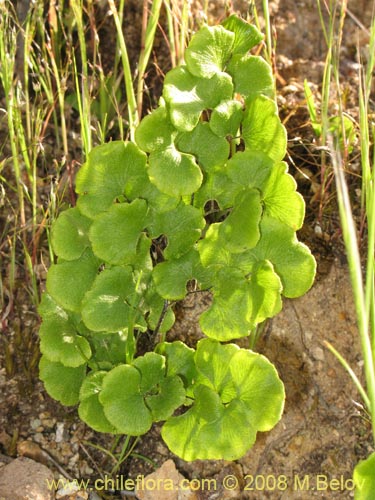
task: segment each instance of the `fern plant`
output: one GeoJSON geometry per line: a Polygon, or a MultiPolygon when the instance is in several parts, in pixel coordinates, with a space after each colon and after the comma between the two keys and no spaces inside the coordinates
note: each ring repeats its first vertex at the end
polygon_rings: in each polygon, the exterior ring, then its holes
{"type": "Polygon", "coordinates": [[[49,394],[65,405],[77,405],[80,418],[98,432],[138,436],[147,432],[154,422],[164,422],[160,433],[171,451],[185,459],[238,459],[254,444],[257,431],[268,431],[280,420],[285,400],[284,387],[273,364],[262,355],[228,342],[251,334],[258,325],[282,309],[282,297],[299,297],[312,286],[316,263],[308,248],[295,237],[304,220],[304,202],[283,160],[286,152],[286,132],[278,116],[270,64],[249,52],[264,38],[257,28],[232,15],[219,26],[201,28],[192,38],[185,55],[185,63],[167,73],[159,106],[143,119],[135,131],[135,142],[116,141],[94,148],[76,177],[77,205],[62,212],[52,227],[52,244],[58,261],[50,266],[40,312],[43,320],[40,330],[41,347],[40,376],[49,394]],[[184,298],[193,284],[196,290],[210,290],[213,302],[198,320],[205,335],[194,348],[179,341],[169,342],[165,339],[175,320],[172,305],[184,298]],[[136,347],[145,331],[154,335],[154,349],[142,355],[136,347]]]}

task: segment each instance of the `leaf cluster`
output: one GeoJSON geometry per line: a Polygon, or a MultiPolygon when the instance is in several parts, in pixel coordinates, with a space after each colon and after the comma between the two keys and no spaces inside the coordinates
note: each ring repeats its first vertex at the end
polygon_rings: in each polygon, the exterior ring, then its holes
{"type": "Polygon", "coordinates": [[[135,131],[135,142],[117,141],[94,148],[78,174],[76,183],[77,205],[60,214],[52,229],[52,244],[57,260],[48,271],[46,290],[39,312],[44,320],[40,329],[41,349],[40,375],[50,395],[65,405],[78,405],[79,417],[97,431],[117,434],[144,435],[154,422],[165,422],[161,434],[171,450],[186,460],[222,458],[231,460],[241,457],[254,443],[257,431],[270,430],[281,417],[285,391],[274,367],[265,357],[225,342],[247,336],[258,324],[280,312],[283,297],[299,297],[311,287],[316,264],[308,248],[297,240],[296,233],[304,219],[304,202],[283,160],[286,150],[286,132],[277,114],[271,69],[263,59],[248,52],[263,39],[257,28],[232,15],[221,26],[204,27],[194,35],[186,51],[185,63],[166,74],[160,106],[145,117],[135,131]],[[175,323],[172,304],[186,296],[191,282],[197,290],[211,290],[213,304],[200,316],[200,326],[207,338],[200,340],[195,350],[180,342],[160,342],[153,351],[141,356],[137,351],[137,340],[146,332],[165,335],[175,323]],[[185,409],[176,416],[177,408],[185,409]]]}

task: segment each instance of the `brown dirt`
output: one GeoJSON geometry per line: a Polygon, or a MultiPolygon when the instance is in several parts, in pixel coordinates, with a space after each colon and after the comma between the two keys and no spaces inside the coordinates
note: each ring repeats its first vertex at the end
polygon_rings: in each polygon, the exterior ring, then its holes
{"type": "MultiPolygon", "coordinates": [[[[288,128],[290,143],[291,167],[307,200],[306,224],[300,236],[312,249],[318,261],[318,274],[316,283],[310,292],[298,300],[285,300],[283,312],[271,321],[258,347],[277,367],[286,388],[286,404],[283,418],[273,431],[260,435],[255,446],[235,466],[221,461],[197,461],[189,464],[173,456],[178,469],[189,478],[215,478],[222,483],[224,471],[238,478],[240,489],[233,498],[250,499],[263,499],[352,498],[349,481],[355,464],[371,452],[370,426],[347,374],[326,348],[324,341],[330,341],[350,363],[360,376],[362,364],[349,278],[343,253],[337,212],[333,204],[327,205],[322,218],[318,218],[319,162],[311,129],[306,126],[308,120],[303,93],[303,78],[307,79],[318,93],[322,75],[325,47],[314,0],[277,0],[270,3],[272,17],[277,36],[277,52],[276,65],[279,75],[279,96],[281,113],[288,128]],[[304,490],[308,480],[311,490],[304,490]]],[[[11,315],[3,323],[6,335],[21,346],[13,368],[4,366],[4,353],[0,355],[3,366],[0,370],[0,453],[16,457],[18,444],[25,439],[37,443],[73,477],[94,477],[109,467],[104,454],[83,443],[88,441],[108,447],[108,440],[89,429],[78,420],[75,409],[63,408],[49,398],[36,378],[35,369],[31,378],[26,377],[27,368],[34,359],[37,319],[26,293],[20,292],[11,315]]],[[[342,73],[351,96],[355,94],[358,45],[362,56],[366,54],[367,33],[358,28],[359,22],[369,26],[371,2],[351,0],[348,4],[352,17],[348,18],[344,37],[342,73]]],[[[200,334],[197,325],[198,312],[207,307],[208,295],[195,294],[190,296],[178,309],[178,321],[169,337],[195,341],[200,334]]],[[[171,456],[160,438],[159,429],[156,425],[150,433],[141,439],[135,451],[160,465],[171,456]]],[[[153,471],[153,467],[141,458],[131,458],[120,471],[132,477],[153,471]]],[[[162,57],[161,70],[150,72],[150,97],[146,105],[155,105],[160,75],[168,69],[168,60],[162,57]]],[[[138,51],[139,2],[130,2],[133,50],[138,51]]],[[[210,2],[211,22],[223,15],[224,0],[210,2]]],[[[200,499],[229,498],[229,491],[200,492],[200,499]]],[[[233,1],[233,7],[243,13],[247,11],[247,1],[233,1]]],[[[58,477],[59,472],[45,456],[43,457],[58,477]]],[[[349,109],[355,105],[348,99],[349,109]]]]}

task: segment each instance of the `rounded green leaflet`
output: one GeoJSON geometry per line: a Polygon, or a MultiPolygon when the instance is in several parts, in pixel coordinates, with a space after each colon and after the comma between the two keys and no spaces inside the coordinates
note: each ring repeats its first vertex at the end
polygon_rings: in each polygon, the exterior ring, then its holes
{"type": "Polygon", "coordinates": [[[185,394],[182,381],[179,377],[165,377],[165,357],[153,352],[135,359],[132,366],[128,365],[120,365],[111,370],[103,380],[103,387],[98,399],[104,408],[104,412],[109,421],[122,432],[131,435],[140,435],[148,431],[154,421],[164,420],[174,413],[176,408],[184,402],[185,394]]]}
{"type": "Polygon", "coordinates": [[[146,152],[151,153],[156,151],[163,150],[173,145],[173,142],[177,132],[176,130],[170,121],[165,105],[161,105],[148,115],[142,119],[135,132],[135,138],[136,142],[141,149],[146,152]]]}
{"type": "Polygon", "coordinates": [[[154,331],[158,328],[159,333],[166,333],[171,329],[175,321],[175,316],[171,307],[167,307],[167,303],[156,291],[154,283],[152,282],[148,284],[146,293],[140,307],[146,318],[149,330],[154,331]]]}
{"type": "Polygon", "coordinates": [[[69,320],[57,316],[44,319],[39,331],[40,341],[40,351],[51,361],[58,362],[68,367],[77,367],[84,364],[90,359],[92,354],[89,342],[85,338],[78,334],[76,328],[69,320]]]}
{"type": "Polygon", "coordinates": [[[176,376],[170,376],[166,377],[166,370],[165,357],[154,352],[150,352],[135,359],[133,365],[140,371],[141,375],[140,391],[144,396],[145,403],[150,410],[152,415],[153,421],[165,420],[172,415],[176,408],[182,405],[185,399],[185,392],[181,379],[176,376]]]}
{"type": "Polygon", "coordinates": [[[191,250],[178,258],[169,260],[156,265],[152,274],[156,289],[160,296],[169,300],[178,300],[184,298],[187,293],[186,286],[189,280],[196,279],[204,287],[210,286],[211,281],[211,273],[202,266],[198,252],[194,249],[191,250]]]}
{"type": "Polygon", "coordinates": [[[242,254],[236,255],[232,263],[234,265],[246,272],[251,272],[255,262],[264,261],[266,260],[272,263],[274,269],[281,279],[283,289],[282,293],[285,297],[294,298],[301,296],[309,290],[313,283],[316,270],[316,262],[309,249],[306,245],[298,241],[295,231],[278,220],[266,215],[264,215],[260,224],[261,237],[256,247],[242,254]]]}
{"type": "Polygon", "coordinates": [[[126,333],[121,331],[116,333],[100,332],[95,332],[95,334],[90,333],[90,341],[94,355],[88,363],[88,366],[93,370],[109,370],[117,365],[125,362],[126,344],[127,337],[126,333]]]}
{"type": "Polygon", "coordinates": [[[233,206],[235,197],[243,188],[231,181],[227,174],[226,165],[221,165],[216,167],[205,175],[201,188],[194,194],[194,206],[202,209],[210,211],[209,207],[206,206],[209,201],[214,210],[214,200],[221,210],[228,209],[233,206]]]}
{"type": "Polygon", "coordinates": [[[153,239],[163,235],[167,236],[168,242],[167,246],[163,252],[165,258],[169,258],[178,257],[187,252],[200,237],[202,229],[205,227],[205,221],[200,210],[190,205],[180,204],[175,209],[161,213],[155,213],[151,219],[151,223],[148,227],[150,235],[153,239]]]}
{"type": "Polygon", "coordinates": [[[228,66],[227,71],[233,78],[234,88],[235,92],[242,96],[247,104],[250,99],[256,96],[261,95],[270,97],[274,97],[274,83],[271,66],[261,57],[248,54],[244,56],[238,55],[233,56],[228,66]]]}
{"type": "Polygon", "coordinates": [[[92,220],[81,214],[78,208],[74,207],[62,212],[52,225],[51,240],[52,238],[52,246],[55,254],[65,260],[74,260],[79,258],[88,247],[90,247],[90,242],[88,237],[88,233],[92,220]]]}
{"type": "Polygon", "coordinates": [[[69,321],[69,315],[46,291],[42,293],[41,300],[38,307],[38,312],[40,316],[44,319],[52,318],[56,317],[60,318],[65,321],[69,321]]]}
{"type": "Polygon", "coordinates": [[[95,332],[102,332],[106,331],[112,333],[128,329],[129,325],[133,325],[141,329],[146,329],[145,321],[136,307],[140,299],[136,287],[133,276],[132,268],[129,266],[124,267],[115,267],[106,269],[98,275],[90,290],[85,295],[82,305],[82,318],[86,326],[91,330],[95,332]]]}
{"type": "Polygon", "coordinates": [[[211,79],[204,78],[200,78],[191,74],[188,70],[186,66],[179,66],[168,72],[164,80],[163,95],[169,111],[170,119],[174,126],[180,131],[190,131],[194,129],[198,123],[201,114],[203,110],[215,108],[221,101],[233,98],[233,85],[231,77],[226,73],[217,73],[211,79]]]}
{"type": "Polygon", "coordinates": [[[227,175],[232,181],[246,187],[256,187],[261,193],[261,197],[264,204],[266,213],[291,227],[292,229],[297,230],[301,228],[303,222],[305,211],[305,204],[302,196],[296,191],[297,185],[293,177],[288,172],[288,165],[284,162],[275,162],[263,153],[254,151],[246,151],[242,152],[238,152],[226,163],[227,175]]]}
{"type": "Polygon", "coordinates": [[[147,177],[146,168],[146,154],[139,149],[133,142],[114,141],[93,148],[89,154],[86,162],[79,171],[76,178],[76,192],[80,195],[77,201],[77,206],[83,215],[93,219],[99,213],[107,210],[117,198],[121,198],[125,195],[130,201],[142,195],[147,177]]]}
{"type": "Polygon", "coordinates": [[[79,400],[79,392],[86,373],[86,365],[82,365],[78,367],[67,367],[58,362],[50,361],[44,354],[39,361],[39,377],[44,383],[47,393],[56,400],[67,406],[73,406],[77,404],[79,400]]]}
{"type": "Polygon", "coordinates": [[[219,165],[223,165],[229,157],[229,142],[223,137],[218,137],[211,129],[209,124],[204,122],[199,122],[195,128],[190,132],[180,133],[177,138],[176,145],[180,151],[193,154],[196,158],[200,166],[207,172],[219,165]]]}
{"type": "Polygon", "coordinates": [[[208,337],[221,341],[226,341],[247,336],[252,329],[267,318],[275,316],[282,308],[281,294],[282,286],[279,276],[275,273],[271,262],[264,261],[255,265],[250,276],[246,277],[242,271],[238,269],[226,267],[219,271],[214,281],[213,288],[213,302],[207,311],[201,314],[199,322],[202,330],[208,337]]]}
{"type": "Polygon", "coordinates": [[[246,418],[246,413],[236,401],[225,408],[215,393],[207,387],[201,385],[195,389],[196,403],[182,415],[170,418],[164,425],[161,432],[162,437],[171,451],[185,461],[202,460],[235,460],[243,456],[254,443],[256,438],[256,430],[251,426],[246,418]],[[206,421],[198,408],[207,408],[208,403],[211,414],[217,416],[217,420],[206,421]]]}
{"type": "Polygon", "coordinates": [[[232,357],[238,352],[239,347],[234,344],[225,344],[225,346],[218,342],[212,340],[204,339],[199,342],[194,358],[197,372],[196,383],[202,383],[208,386],[218,394],[224,403],[230,402],[236,395],[236,391],[233,391],[234,387],[232,383],[228,366],[231,362],[232,357]]]}
{"type": "Polygon", "coordinates": [[[148,209],[146,201],[141,199],[137,199],[130,203],[113,204],[108,211],[102,213],[96,217],[90,229],[89,235],[93,250],[98,257],[111,264],[130,264],[136,257],[137,246],[142,232],[146,225],[146,217],[148,209]]]}
{"type": "Polygon", "coordinates": [[[231,344],[222,345],[212,340],[204,339],[198,342],[195,360],[200,375],[194,391],[195,399],[193,406],[182,415],[168,419],[162,429],[162,436],[171,451],[187,461],[199,459],[215,459],[236,460],[243,456],[254,443],[257,431],[268,431],[280,420],[284,405],[285,394],[283,385],[274,366],[263,356],[248,350],[241,349],[231,344]],[[208,359],[213,369],[206,370],[208,359]]]}
{"type": "Polygon", "coordinates": [[[237,136],[243,117],[243,108],[242,103],[236,100],[227,100],[221,102],[212,112],[209,122],[209,126],[216,135],[220,137],[224,137],[229,136],[233,138],[237,136]]]}
{"type": "Polygon", "coordinates": [[[167,375],[172,376],[178,375],[183,381],[185,388],[189,388],[192,384],[197,375],[194,359],[195,350],[180,341],[176,341],[172,342],[163,342],[156,347],[156,351],[166,357],[167,375]]]}
{"type": "Polygon", "coordinates": [[[222,223],[212,223],[206,233],[205,238],[200,240],[197,245],[198,250],[202,264],[205,267],[221,268],[224,266],[232,266],[232,259],[231,252],[225,246],[221,235],[219,231],[222,223]]]}
{"type": "Polygon", "coordinates": [[[372,500],[374,495],[375,487],[375,451],[371,455],[364,460],[362,460],[355,466],[353,474],[353,479],[356,487],[354,497],[355,500],[372,500]]]}
{"type": "Polygon", "coordinates": [[[280,419],[284,408],[285,395],[284,386],[277,373],[275,366],[264,356],[249,350],[241,349],[231,360],[230,369],[232,380],[239,394],[239,398],[249,411],[251,415],[250,417],[258,431],[265,432],[271,430],[280,419]]]}
{"type": "Polygon", "coordinates": [[[172,377],[165,377],[158,385],[156,394],[150,394],[145,397],[145,401],[152,414],[153,420],[156,422],[167,420],[174,412],[174,411],[184,403],[186,394],[181,378],[177,376],[172,377]]]}
{"type": "Polygon", "coordinates": [[[261,200],[259,191],[255,189],[246,189],[239,192],[235,198],[234,207],[227,217],[223,222],[211,224],[207,231],[204,239],[198,242],[198,249],[204,266],[224,264],[230,260],[230,253],[241,253],[255,246],[260,238],[260,232],[259,228],[262,212],[261,200]]]}
{"type": "Polygon", "coordinates": [[[248,290],[248,284],[246,279],[241,271],[234,268],[226,268],[225,272],[220,271],[218,277],[215,278],[213,288],[213,301],[208,310],[202,313],[199,320],[200,327],[206,336],[222,341],[227,341],[236,338],[247,336],[253,325],[250,320],[251,309],[251,296],[248,290]]]}
{"type": "Polygon", "coordinates": [[[262,323],[266,318],[271,318],[279,313],[282,308],[282,304],[281,295],[283,291],[282,283],[271,262],[266,260],[257,263],[254,267],[249,280],[249,292],[252,298],[252,305],[251,322],[255,325],[262,323]]]}
{"type": "Polygon", "coordinates": [[[159,383],[161,379],[165,376],[166,367],[165,362],[165,358],[161,355],[154,352],[147,352],[145,355],[137,357],[133,362],[133,366],[137,368],[141,374],[140,388],[141,394],[146,394],[152,391],[155,385],[159,383]]]}
{"type": "Polygon", "coordinates": [[[81,303],[86,291],[90,289],[99,269],[101,262],[92,253],[88,248],[79,259],[68,261],[62,261],[52,265],[49,270],[47,276],[46,287],[48,292],[57,303],[65,309],[69,311],[79,312],[81,307],[81,303]]]}
{"type": "Polygon", "coordinates": [[[271,158],[261,151],[246,150],[236,152],[226,164],[226,172],[229,179],[242,189],[251,187],[259,189],[261,192],[266,182],[275,163],[271,158]]]}
{"type": "Polygon", "coordinates": [[[256,151],[268,155],[273,161],[281,161],[284,157],[286,153],[287,139],[286,131],[279,118],[276,102],[264,96],[258,96],[248,100],[242,125],[242,136],[244,140],[246,148],[251,151],[256,151]]]}
{"type": "Polygon", "coordinates": [[[138,369],[130,365],[119,365],[106,374],[103,380],[102,390],[99,395],[99,401],[104,409],[104,413],[109,422],[121,433],[135,436],[144,434],[151,428],[152,422],[152,418],[151,413],[145,404],[143,395],[140,390],[141,378],[141,374],[138,369]]]}
{"type": "Polygon", "coordinates": [[[302,227],[305,214],[305,203],[303,197],[296,191],[297,185],[295,180],[291,175],[287,173],[288,167],[285,162],[279,162],[271,170],[268,178],[262,187],[262,196],[265,206],[266,213],[286,224],[296,231],[302,227]]]}
{"type": "Polygon", "coordinates": [[[106,371],[96,371],[88,374],[84,380],[80,390],[79,397],[80,403],[78,409],[79,417],[88,425],[93,429],[98,432],[115,434],[119,432],[108,420],[105,415],[103,407],[99,401],[99,397],[102,387],[103,380],[107,373],[106,371]]]}
{"type": "Polygon", "coordinates": [[[232,49],[233,54],[240,54],[244,55],[263,40],[264,36],[258,29],[255,25],[250,24],[244,20],[233,14],[225,19],[221,24],[228,30],[234,33],[235,37],[232,49]]]}
{"type": "Polygon", "coordinates": [[[230,58],[235,36],[232,32],[227,30],[222,26],[214,26],[212,27],[204,26],[194,35],[185,51],[184,57],[186,62],[187,67],[190,73],[198,77],[209,79],[217,73],[221,73],[224,69],[227,62],[230,58]]]}
{"type": "Polygon", "coordinates": [[[234,207],[228,216],[223,222],[219,223],[219,238],[225,248],[234,253],[239,253],[256,245],[260,237],[259,225],[262,213],[261,197],[259,191],[255,189],[248,189],[239,193],[235,199],[234,207]]]}
{"type": "Polygon", "coordinates": [[[173,145],[167,149],[151,153],[149,159],[149,169],[148,171],[151,182],[163,193],[176,198],[186,195],[190,195],[199,189],[202,182],[203,175],[193,156],[188,154],[180,153],[173,145]]]}

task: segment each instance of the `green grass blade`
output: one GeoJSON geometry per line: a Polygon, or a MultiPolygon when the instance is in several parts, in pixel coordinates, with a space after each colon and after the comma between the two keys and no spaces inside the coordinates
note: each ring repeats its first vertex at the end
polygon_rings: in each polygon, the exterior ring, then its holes
{"type": "Polygon", "coordinates": [[[372,418],[372,428],[374,443],[375,441],[375,370],[369,327],[369,320],[367,312],[365,292],[363,282],[362,269],[357,240],[356,227],[352,213],[348,189],[341,163],[341,156],[339,151],[335,151],[333,147],[332,138],[330,138],[330,149],[332,153],[332,161],[335,175],[340,216],[345,246],[347,254],[355,306],[363,356],[368,398],[370,403],[370,411],[372,418]]]}

